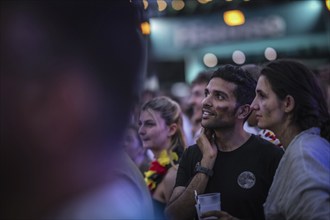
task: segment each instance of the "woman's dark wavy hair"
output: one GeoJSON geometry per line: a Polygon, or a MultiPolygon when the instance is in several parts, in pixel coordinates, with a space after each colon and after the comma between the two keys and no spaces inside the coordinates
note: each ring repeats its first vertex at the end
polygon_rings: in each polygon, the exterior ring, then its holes
{"type": "Polygon", "coordinates": [[[295,101],[295,105],[293,111],[292,123],[297,125],[302,131],[312,127],[321,127],[321,135],[330,141],[329,122],[329,114],[325,100],[325,98],[315,76],[310,69],[303,64],[296,60],[290,59],[279,59],[266,64],[261,71],[261,75],[265,76],[269,82],[273,90],[279,99],[283,100],[287,95],[291,95],[295,101]]]}

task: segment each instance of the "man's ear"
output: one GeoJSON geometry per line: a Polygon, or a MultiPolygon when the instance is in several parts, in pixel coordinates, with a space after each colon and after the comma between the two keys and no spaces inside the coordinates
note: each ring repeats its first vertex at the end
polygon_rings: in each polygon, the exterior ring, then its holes
{"type": "Polygon", "coordinates": [[[177,124],[176,123],[172,123],[169,127],[169,135],[168,136],[170,137],[174,135],[176,133],[177,129],[177,124]]]}
{"type": "Polygon", "coordinates": [[[247,117],[250,113],[251,112],[251,108],[250,105],[246,105],[248,104],[244,105],[243,105],[238,108],[237,112],[237,116],[239,119],[243,119],[247,118],[247,117]]]}
{"type": "Polygon", "coordinates": [[[288,95],[284,98],[283,105],[284,103],[283,109],[284,107],[284,112],[288,113],[292,111],[293,110],[295,106],[295,102],[294,98],[290,95],[288,95]]]}

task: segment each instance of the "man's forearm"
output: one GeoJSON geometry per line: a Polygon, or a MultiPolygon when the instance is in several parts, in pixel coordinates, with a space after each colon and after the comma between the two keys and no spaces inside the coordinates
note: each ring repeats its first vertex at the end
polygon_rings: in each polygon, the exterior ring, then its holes
{"type": "Polygon", "coordinates": [[[166,209],[165,208],[165,213],[168,218],[172,220],[191,219],[195,217],[196,212],[195,207],[195,195],[194,191],[196,190],[198,194],[200,194],[204,193],[209,177],[203,173],[197,173],[193,178],[189,185],[188,186],[181,194],[177,195],[172,195],[171,199],[166,209]]]}

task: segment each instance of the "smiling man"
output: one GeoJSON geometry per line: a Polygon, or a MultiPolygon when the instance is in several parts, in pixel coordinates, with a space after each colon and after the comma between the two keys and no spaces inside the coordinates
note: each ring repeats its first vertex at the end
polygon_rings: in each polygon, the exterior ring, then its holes
{"type": "Polygon", "coordinates": [[[205,90],[205,96],[203,100],[202,123],[203,128],[196,144],[188,148],[181,159],[177,175],[176,184],[166,211],[169,218],[174,219],[192,219],[196,216],[194,190],[199,194],[215,192],[221,192],[221,211],[213,214],[217,217],[247,219],[264,219],[263,206],[279,162],[283,154],[282,150],[269,142],[246,132],[243,128],[243,124],[250,113],[250,105],[254,97],[256,82],[247,72],[237,66],[225,65],[214,71],[205,90]]]}

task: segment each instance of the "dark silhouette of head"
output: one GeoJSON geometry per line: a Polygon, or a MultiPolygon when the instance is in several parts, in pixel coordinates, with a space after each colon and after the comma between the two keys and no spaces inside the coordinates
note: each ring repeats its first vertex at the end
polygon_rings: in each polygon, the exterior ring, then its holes
{"type": "Polygon", "coordinates": [[[38,217],[57,201],[75,192],[101,181],[101,173],[110,167],[106,158],[114,158],[122,135],[129,120],[130,109],[141,85],[145,66],[145,44],[140,29],[142,15],[139,5],[128,1],[73,1],[69,0],[19,1],[1,1],[0,25],[1,39],[0,47],[1,85],[1,119],[1,173],[6,181],[1,188],[2,204],[6,203],[4,218],[25,218],[34,219],[38,217]]]}

